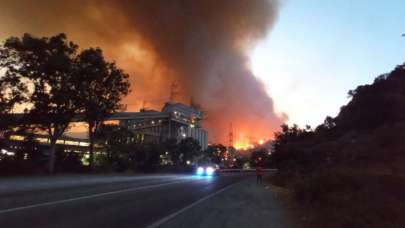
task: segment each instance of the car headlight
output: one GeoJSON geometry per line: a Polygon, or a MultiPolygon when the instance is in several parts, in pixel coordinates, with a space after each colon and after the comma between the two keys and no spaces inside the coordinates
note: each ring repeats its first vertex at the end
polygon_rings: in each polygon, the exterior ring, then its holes
{"type": "Polygon", "coordinates": [[[203,175],[204,173],[204,168],[202,167],[198,167],[196,173],[198,175],[203,175]]]}
{"type": "Polygon", "coordinates": [[[206,175],[213,175],[215,170],[213,167],[207,167],[206,170],[206,175]]]}

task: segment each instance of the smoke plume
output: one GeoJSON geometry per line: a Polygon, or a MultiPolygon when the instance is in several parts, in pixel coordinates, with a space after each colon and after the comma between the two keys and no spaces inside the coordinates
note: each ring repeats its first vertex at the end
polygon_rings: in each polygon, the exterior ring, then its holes
{"type": "Polygon", "coordinates": [[[269,0],[122,0],[90,0],[86,1],[72,0],[39,0],[35,1],[5,0],[0,2],[0,8],[4,11],[0,15],[0,38],[3,40],[10,35],[19,36],[26,31],[38,36],[51,35],[61,32],[66,33],[70,39],[80,44],[82,48],[99,45],[110,59],[114,60],[131,75],[133,93],[124,100],[130,111],[135,111],[143,104],[150,108],[158,108],[169,99],[171,83],[178,83],[179,92],[178,101],[190,103],[190,99],[201,105],[206,114],[205,122],[210,134],[210,141],[226,143],[230,123],[232,123],[236,139],[242,134],[246,137],[259,138],[269,138],[284,119],[275,114],[272,99],[268,96],[262,83],[254,76],[249,68],[249,58],[247,53],[259,39],[263,38],[270,30],[277,14],[277,2],[269,0]]]}

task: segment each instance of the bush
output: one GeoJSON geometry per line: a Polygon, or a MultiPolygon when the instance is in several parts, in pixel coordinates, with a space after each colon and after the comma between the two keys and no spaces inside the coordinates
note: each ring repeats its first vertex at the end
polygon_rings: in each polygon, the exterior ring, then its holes
{"type": "Polygon", "coordinates": [[[388,175],[372,175],[365,173],[360,173],[353,171],[331,170],[331,171],[319,173],[309,177],[304,178],[296,182],[293,187],[296,200],[309,208],[313,208],[316,212],[311,220],[311,227],[405,227],[405,219],[402,214],[405,209],[405,194],[405,178],[403,177],[388,175]]]}
{"type": "Polygon", "coordinates": [[[129,167],[129,165],[127,161],[123,159],[115,159],[117,160],[113,161],[112,166],[113,171],[120,172],[125,172],[129,167]]]}

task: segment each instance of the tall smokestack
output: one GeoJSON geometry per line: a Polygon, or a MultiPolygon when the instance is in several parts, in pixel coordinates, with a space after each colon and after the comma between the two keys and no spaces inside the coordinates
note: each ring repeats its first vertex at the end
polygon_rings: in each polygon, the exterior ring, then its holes
{"type": "Polygon", "coordinates": [[[143,99],[156,106],[161,105],[169,92],[171,82],[176,81],[181,89],[181,101],[186,102],[193,96],[193,101],[201,105],[207,116],[206,125],[209,131],[211,140],[226,143],[229,122],[233,122],[236,139],[239,131],[256,138],[271,137],[272,133],[283,121],[274,111],[272,99],[268,96],[262,83],[256,79],[249,68],[249,58],[247,52],[260,39],[268,33],[277,15],[277,1],[265,0],[122,0],[91,0],[83,2],[78,0],[43,0],[35,1],[9,0],[0,2],[0,8],[5,9],[5,13],[0,17],[0,21],[7,21],[6,30],[0,36],[19,35],[23,32],[31,32],[37,35],[48,35],[54,33],[63,32],[83,46],[99,46],[104,49],[110,58],[116,59],[119,65],[132,75],[134,93],[127,98],[128,107],[134,109],[139,107],[143,99]]]}

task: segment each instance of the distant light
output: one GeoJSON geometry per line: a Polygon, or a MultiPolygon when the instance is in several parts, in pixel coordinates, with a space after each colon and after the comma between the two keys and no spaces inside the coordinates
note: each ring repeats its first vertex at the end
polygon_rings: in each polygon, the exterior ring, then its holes
{"type": "Polygon", "coordinates": [[[215,171],[213,167],[207,167],[206,170],[206,175],[210,176],[214,174],[214,170],[215,171]]]}
{"type": "Polygon", "coordinates": [[[198,175],[203,175],[204,173],[204,168],[202,167],[198,167],[196,173],[198,175]]]}
{"type": "Polygon", "coordinates": [[[261,145],[263,145],[265,141],[263,140],[265,139],[261,139],[257,142],[261,145]]]}
{"type": "Polygon", "coordinates": [[[1,149],[1,153],[5,155],[12,156],[16,155],[15,154],[14,152],[11,152],[5,149],[1,149]]]}
{"type": "Polygon", "coordinates": [[[187,165],[190,165],[191,163],[188,159],[186,162],[187,165]]]}
{"type": "Polygon", "coordinates": [[[182,137],[184,137],[185,139],[186,135],[185,133],[184,133],[182,133],[182,137]]]}

